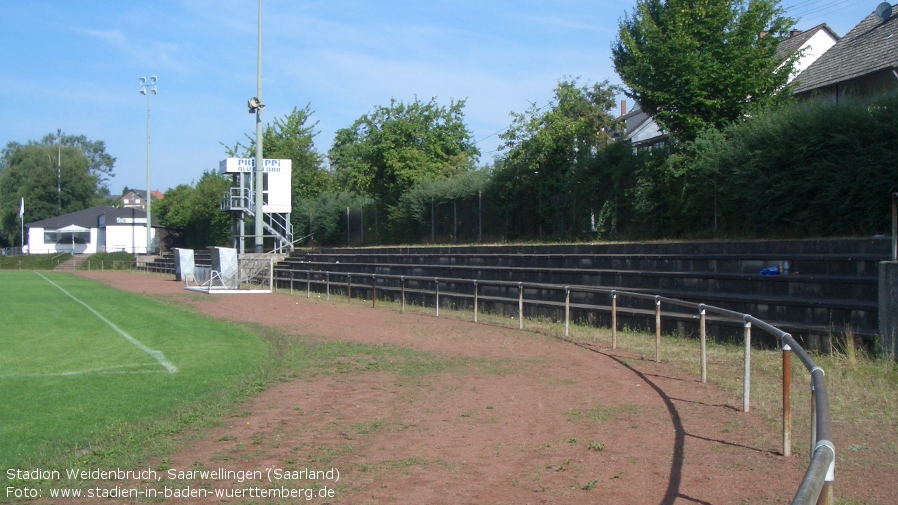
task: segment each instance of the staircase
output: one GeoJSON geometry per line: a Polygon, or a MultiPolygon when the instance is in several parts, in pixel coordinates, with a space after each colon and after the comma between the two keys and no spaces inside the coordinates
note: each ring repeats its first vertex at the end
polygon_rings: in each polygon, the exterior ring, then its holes
{"type": "Polygon", "coordinates": [[[75,271],[80,270],[82,264],[89,259],[92,255],[80,254],[82,255],[74,255],[70,258],[63,262],[58,264],[54,269],[56,271],[75,271]]]}
{"type": "MultiPolygon", "coordinates": [[[[274,236],[277,244],[275,251],[288,253],[293,251],[293,226],[289,220],[289,214],[263,212],[262,222],[265,232],[274,236]]],[[[254,217],[254,191],[249,188],[232,187],[223,196],[220,207],[222,211],[233,212],[241,212],[246,215],[254,217]]]]}

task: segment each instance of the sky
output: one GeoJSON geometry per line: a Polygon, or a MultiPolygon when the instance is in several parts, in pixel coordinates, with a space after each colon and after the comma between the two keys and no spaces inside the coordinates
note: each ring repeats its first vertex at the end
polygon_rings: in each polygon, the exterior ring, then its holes
{"type": "MultiPolygon", "coordinates": [[[[56,131],[106,142],[106,152],[117,159],[109,188],[116,195],[125,187],[145,189],[147,169],[147,98],[140,94],[139,77],[157,76],[158,94],[149,97],[150,167],[152,189],[162,191],[196,181],[226,157],[226,148],[255,135],[254,115],[248,113],[246,101],[257,94],[258,0],[156,0],[143,2],[115,0],[0,0],[0,52],[6,59],[0,77],[0,144],[37,140],[56,131]]],[[[481,152],[480,165],[490,164],[502,141],[498,135],[511,124],[510,113],[548,104],[558,80],[577,78],[581,84],[621,83],[612,66],[610,49],[620,20],[632,12],[637,0],[468,0],[392,1],[330,0],[324,1],[262,0],[262,81],[263,122],[267,124],[309,104],[316,125],[315,149],[326,154],[337,131],[392,99],[408,103],[418,99],[448,106],[451,100],[465,100],[465,120],[481,152]]],[[[876,8],[877,0],[784,0],[782,5],[801,31],[825,22],[841,37],[876,8]]]]}

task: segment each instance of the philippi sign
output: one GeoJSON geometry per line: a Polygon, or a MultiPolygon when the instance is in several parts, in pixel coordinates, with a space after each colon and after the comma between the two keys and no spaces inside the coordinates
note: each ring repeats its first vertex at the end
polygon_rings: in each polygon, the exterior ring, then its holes
{"type": "MultiPolygon", "coordinates": [[[[292,160],[288,159],[264,159],[262,167],[266,181],[265,186],[265,192],[267,196],[263,211],[271,213],[288,213],[292,212],[291,197],[291,182],[292,160]]],[[[239,174],[239,177],[246,178],[242,181],[245,188],[253,185],[252,175],[255,167],[255,158],[228,158],[220,162],[219,174],[239,174]]]]}

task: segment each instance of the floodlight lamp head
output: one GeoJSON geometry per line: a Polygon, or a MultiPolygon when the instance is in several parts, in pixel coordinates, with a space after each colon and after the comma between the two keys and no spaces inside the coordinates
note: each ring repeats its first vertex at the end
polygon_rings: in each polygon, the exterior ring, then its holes
{"type": "Polygon", "coordinates": [[[142,95],[146,95],[146,90],[143,88],[140,89],[140,94],[142,95]]]}
{"type": "Polygon", "coordinates": [[[150,80],[154,85],[157,80],[157,76],[153,75],[154,76],[151,76],[150,80]]]}
{"type": "Polygon", "coordinates": [[[142,84],[146,82],[146,78],[144,77],[140,77],[139,80],[140,83],[142,84]]]}
{"type": "Polygon", "coordinates": [[[259,99],[254,97],[249,99],[247,105],[248,105],[249,113],[254,113],[266,107],[261,103],[259,99]]]}

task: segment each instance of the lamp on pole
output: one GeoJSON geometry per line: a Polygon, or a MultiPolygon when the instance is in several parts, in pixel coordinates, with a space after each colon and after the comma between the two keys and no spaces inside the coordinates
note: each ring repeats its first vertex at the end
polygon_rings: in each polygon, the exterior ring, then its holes
{"type": "Polygon", "coordinates": [[[146,182],[146,217],[147,221],[146,226],[146,248],[147,254],[150,254],[152,237],[151,236],[151,198],[152,200],[150,181],[150,94],[157,94],[157,76],[150,76],[149,81],[144,77],[139,77],[140,87],[140,94],[147,96],[147,108],[146,149],[147,153],[146,182]]]}

